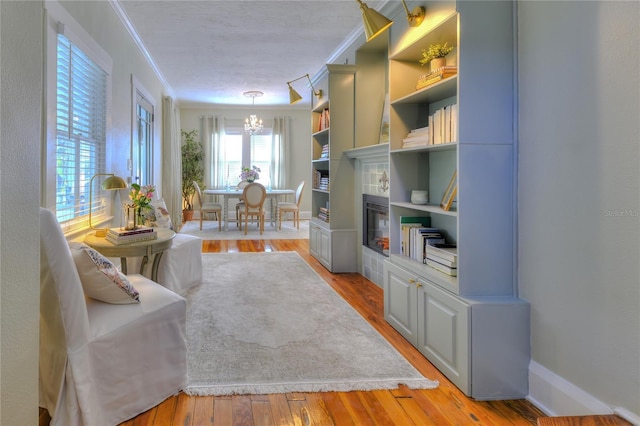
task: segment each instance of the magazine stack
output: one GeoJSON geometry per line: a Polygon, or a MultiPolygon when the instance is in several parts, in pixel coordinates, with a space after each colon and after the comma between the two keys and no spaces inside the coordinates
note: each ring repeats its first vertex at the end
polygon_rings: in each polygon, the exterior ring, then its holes
{"type": "Polygon", "coordinates": [[[457,248],[455,244],[435,244],[425,246],[425,263],[429,266],[448,275],[457,276],[457,248]]]}

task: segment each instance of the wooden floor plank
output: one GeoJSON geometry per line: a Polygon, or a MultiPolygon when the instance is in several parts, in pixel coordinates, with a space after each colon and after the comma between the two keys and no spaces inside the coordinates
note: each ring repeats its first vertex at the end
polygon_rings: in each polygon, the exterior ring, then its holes
{"type": "Polygon", "coordinates": [[[157,406],[156,417],[154,424],[154,426],[171,426],[174,418],[178,397],[179,396],[175,395],[168,398],[159,405],[157,406]]]}
{"type": "Polygon", "coordinates": [[[274,426],[275,424],[273,419],[272,412],[268,399],[266,400],[257,400],[252,397],[251,404],[252,415],[253,421],[253,425],[258,426],[274,426]]]}
{"type": "Polygon", "coordinates": [[[286,394],[273,394],[268,396],[269,400],[273,418],[276,425],[293,425],[294,422],[291,413],[286,396],[286,394]]]}
{"type": "Polygon", "coordinates": [[[204,426],[213,424],[214,412],[214,396],[202,396],[196,398],[194,403],[193,426],[204,426]]]}
{"type": "Polygon", "coordinates": [[[226,398],[216,397],[214,401],[214,413],[213,426],[227,426],[233,424],[233,409],[232,402],[231,398],[226,398]]]}

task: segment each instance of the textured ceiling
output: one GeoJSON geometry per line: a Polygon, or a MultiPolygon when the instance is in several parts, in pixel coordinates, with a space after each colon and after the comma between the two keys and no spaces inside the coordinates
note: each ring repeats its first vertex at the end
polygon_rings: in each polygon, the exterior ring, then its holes
{"type": "MultiPolygon", "coordinates": [[[[309,73],[312,78],[330,59],[347,39],[362,32],[361,12],[355,0],[296,0],[290,1],[246,0],[224,1],[215,0],[197,1],[188,0],[180,1],[119,0],[118,3],[177,101],[182,104],[210,103],[233,105],[251,104],[251,98],[243,96],[243,92],[253,90],[264,91],[264,96],[256,98],[255,105],[289,105],[287,82],[309,73]]],[[[309,104],[308,80],[304,79],[292,84],[303,97],[301,104],[309,104]]],[[[384,2],[366,1],[367,6],[374,9],[384,2]]]]}

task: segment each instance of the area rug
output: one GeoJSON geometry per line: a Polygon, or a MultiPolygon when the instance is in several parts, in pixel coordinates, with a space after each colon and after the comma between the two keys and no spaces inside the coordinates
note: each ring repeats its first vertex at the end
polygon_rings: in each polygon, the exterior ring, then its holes
{"type": "Polygon", "coordinates": [[[199,229],[199,220],[185,222],[179,232],[200,237],[206,240],[245,240],[268,239],[309,239],[309,220],[300,220],[300,231],[293,226],[293,221],[283,221],[282,226],[282,230],[278,231],[268,220],[265,224],[264,234],[260,235],[258,226],[254,223],[249,225],[247,235],[244,235],[244,230],[240,231],[234,222],[229,222],[229,229],[226,231],[218,232],[218,221],[203,221],[203,228],[201,232],[199,229]]]}
{"type": "Polygon", "coordinates": [[[394,389],[403,384],[411,388],[430,389],[438,386],[438,382],[426,379],[341,297],[295,252],[235,253],[203,254],[204,282],[188,290],[184,295],[187,300],[187,334],[189,383],[184,392],[190,395],[256,394],[394,389]]]}

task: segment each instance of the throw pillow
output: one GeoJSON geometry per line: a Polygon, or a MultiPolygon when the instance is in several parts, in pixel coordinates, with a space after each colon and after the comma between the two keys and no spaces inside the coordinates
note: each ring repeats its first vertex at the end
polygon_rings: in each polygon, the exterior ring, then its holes
{"type": "Polygon", "coordinates": [[[131,284],[125,275],[120,272],[112,262],[94,249],[82,243],[72,242],[69,244],[76,267],[85,293],[88,297],[111,304],[123,304],[140,303],[138,291],[131,284]]]}
{"type": "Polygon", "coordinates": [[[170,215],[165,204],[164,199],[156,200],[150,203],[154,210],[156,226],[160,228],[170,229],[173,230],[173,227],[170,215]]]}

